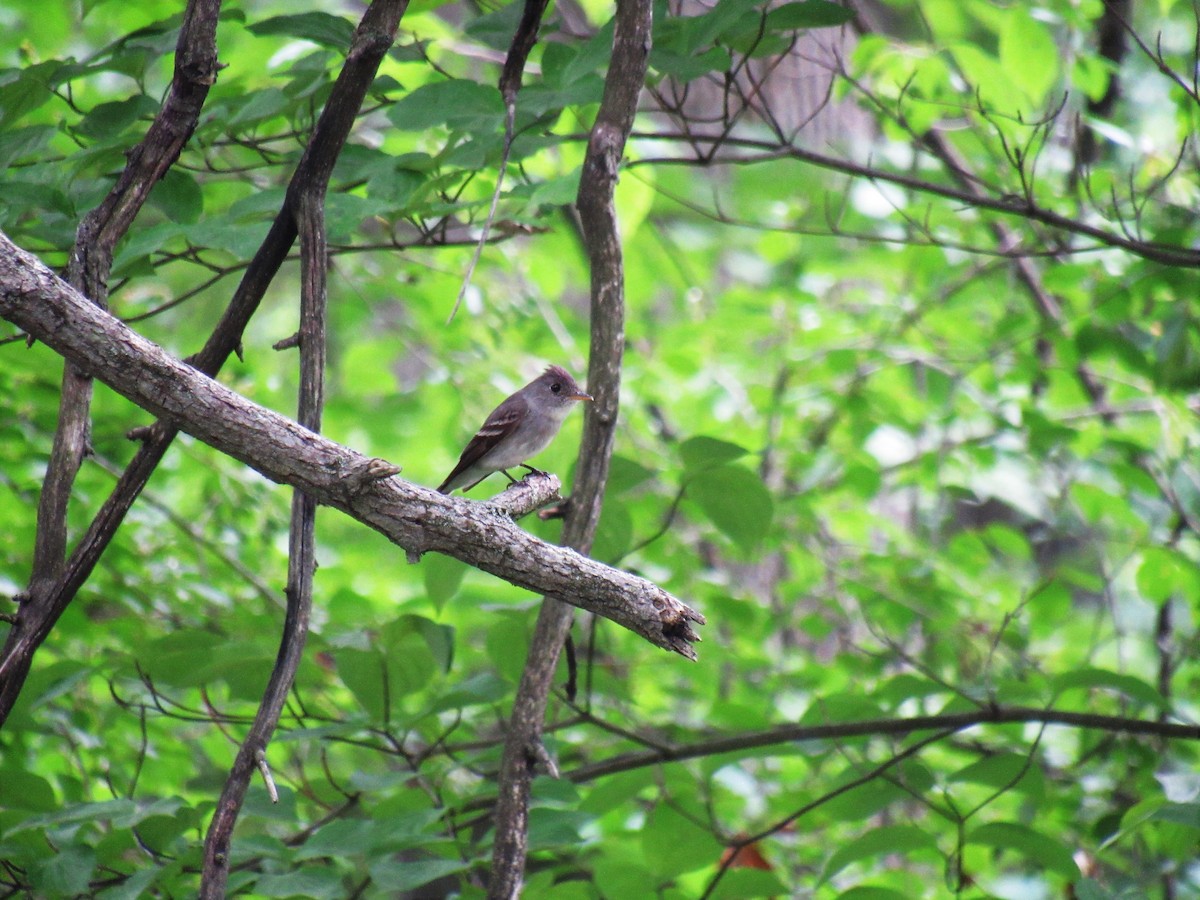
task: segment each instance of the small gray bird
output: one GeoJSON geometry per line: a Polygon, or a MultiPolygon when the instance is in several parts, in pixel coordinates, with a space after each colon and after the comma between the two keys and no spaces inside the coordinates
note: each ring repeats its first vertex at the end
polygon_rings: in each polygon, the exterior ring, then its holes
{"type": "Polygon", "coordinates": [[[593,397],[583,391],[568,372],[559,366],[549,366],[543,374],[503,401],[490,415],[463,451],[457,464],[437,490],[445,495],[460,487],[465,492],[494,472],[501,471],[513,482],[507,468],[522,466],[532,472],[541,471],[525,464],[525,460],[543,451],[557,434],[564,419],[577,401],[593,401],[593,397]]]}

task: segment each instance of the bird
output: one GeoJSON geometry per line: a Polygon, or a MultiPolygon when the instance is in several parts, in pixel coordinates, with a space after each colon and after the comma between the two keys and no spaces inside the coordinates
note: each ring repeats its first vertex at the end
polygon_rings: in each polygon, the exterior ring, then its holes
{"type": "Polygon", "coordinates": [[[515,483],[507,469],[520,466],[535,474],[541,471],[526,464],[525,460],[538,454],[549,445],[558,432],[564,419],[578,401],[592,402],[594,398],[582,390],[571,375],[562,367],[552,364],[537,378],[507,398],[495,408],[463,450],[458,462],[437,490],[445,495],[460,487],[465,492],[498,470],[515,483]]]}

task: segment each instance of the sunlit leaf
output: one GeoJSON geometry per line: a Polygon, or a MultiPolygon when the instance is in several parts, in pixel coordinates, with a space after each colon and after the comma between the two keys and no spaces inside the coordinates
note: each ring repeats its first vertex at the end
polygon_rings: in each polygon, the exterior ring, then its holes
{"type": "Polygon", "coordinates": [[[759,477],[752,472],[739,466],[722,465],[704,471],[688,483],[687,495],[698,504],[713,524],[745,552],[749,552],[759,546],[770,529],[774,508],[770,494],[759,477]]]}
{"type": "Polygon", "coordinates": [[[825,882],[853,863],[882,854],[903,854],[921,850],[936,849],[936,843],[932,836],[922,829],[909,825],[895,825],[881,827],[864,834],[836,850],[829,859],[822,873],[821,881],[825,882]]]}
{"type": "Polygon", "coordinates": [[[981,826],[968,833],[967,842],[996,848],[1014,851],[1039,867],[1043,867],[1066,879],[1077,879],[1080,873],[1069,849],[1049,835],[1016,822],[993,822],[981,826]]]}

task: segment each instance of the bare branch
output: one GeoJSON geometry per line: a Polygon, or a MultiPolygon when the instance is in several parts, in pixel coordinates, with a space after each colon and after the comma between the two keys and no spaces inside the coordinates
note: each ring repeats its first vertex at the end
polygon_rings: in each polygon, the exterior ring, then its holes
{"type": "Polygon", "coordinates": [[[614,774],[653,765],[752,750],[784,743],[857,737],[904,735],[927,730],[947,730],[956,732],[981,725],[1015,723],[1042,723],[1134,735],[1153,736],[1175,740],[1200,741],[1200,725],[1038,707],[984,706],[965,712],[809,725],[789,724],[756,732],[717,735],[688,744],[635,751],[581,766],[563,775],[574,783],[587,783],[614,774]]]}
{"type": "MultiPolygon", "coordinates": [[[[848,159],[821,154],[795,146],[748,138],[729,137],[722,140],[723,145],[760,151],[760,155],[745,160],[737,158],[719,160],[723,164],[759,162],[769,158],[787,158],[856,177],[876,180],[961,203],[966,206],[1043,224],[1061,232],[1091,239],[1101,245],[1123,250],[1150,261],[1186,268],[1200,268],[1200,250],[1153,241],[1133,239],[1031,202],[1024,197],[996,196],[940,184],[919,177],[889,171],[869,164],[856,163],[848,159]]],[[[635,136],[666,142],[711,143],[716,139],[692,133],[685,138],[673,132],[645,132],[635,136]]],[[[703,165],[708,163],[701,154],[695,158],[679,157],[641,158],[638,165],[684,164],[703,165]]],[[[950,174],[959,175],[951,168],[950,174]]]]}
{"type": "Polygon", "coordinates": [[[499,88],[505,105],[505,125],[502,155],[498,167],[497,176],[488,211],[482,230],[469,263],[456,301],[448,319],[448,323],[453,320],[469,288],[472,276],[489,236],[502,190],[514,138],[516,103],[528,57],[536,42],[538,30],[549,0],[526,0],[522,16],[514,35],[507,54],[499,83],[499,88]]]}
{"type": "MultiPolygon", "coordinates": [[[[212,818],[206,839],[200,896],[217,900],[224,896],[230,869],[230,841],[255,766],[263,775],[274,802],[278,799],[266,760],[266,750],[298,670],[309,627],[313,598],[313,581],[316,569],[315,546],[316,501],[301,491],[294,490],[289,535],[289,557],[286,613],[279,651],[252,726],[241,745],[212,818]]],[[[328,260],[324,208],[327,180],[314,180],[307,185],[296,211],[301,248],[302,269],[299,342],[300,353],[300,388],[298,424],[319,433],[323,413],[326,346],[327,277],[328,260]]]]}
{"type": "MultiPolygon", "coordinates": [[[[588,387],[597,400],[587,411],[573,491],[564,529],[564,543],[586,552],[591,546],[599,516],[614,442],[624,339],[624,269],[614,198],[617,176],[647,71],[653,18],[651,0],[620,0],[616,11],[612,54],[603,97],[589,140],[576,201],[591,269],[591,340],[588,387]]],[[[491,900],[507,900],[519,894],[526,860],[529,794],[539,753],[545,710],[559,653],[568,635],[572,619],[572,609],[548,596],[542,605],[513,708],[502,760],[496,814],[496,834],[488,893],[491,900]]],[[[577,598],[559,596],[571,604],[577,598]]]]}

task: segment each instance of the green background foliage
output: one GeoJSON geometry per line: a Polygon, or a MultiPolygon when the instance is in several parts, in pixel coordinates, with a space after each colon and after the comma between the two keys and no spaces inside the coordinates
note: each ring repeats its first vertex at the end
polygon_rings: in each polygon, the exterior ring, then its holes
{"type": "MultiPolygon", "coordinates": [[[[858,897],[965,896],[1096,898],[1199,894],[1200,782],[1195,744],[1114,730],[1028,723],[980,726],[910,749],[930,732],[767,743],[768,729],[1021,706],[1163,721],[1195,722],[1200,494],[1193,391],[1200,385],[1197,268],[1160,262],[1142,248],[1196,246],[1196,198],[1196,98],[1135,45],[1114,63],[1095,49],[1103,3],[890,2],[873,8],[887,26],[848,36],[835,4],[726,1],[658,9],[650,84],[618,190],[629,302],[619,438],[594,556],[647,576],[708,616],[698,664],[667,656],[609,622],[579,618],[580,698],[552,698],[546,740],[565,777],[535,782],[528,897],[858,897]],[[755,112],[689,140],[684,114],[660,111],[692,86],[694,123],[722,113],[714,85],[787,52],[798,28],[840,47],[830,97],[848,111],[815,153],[886,177],[834,170],[784,151],[792,136],[755,112]],[[962,192],[946,153],[1002,211],[886,180],[890,175],[962,192]],[[754,844],[767,868],[720,867],[727,845],[769,831],[754,844]],[[1128,240],[1121,248],[1026,214],[1034,207],[1128,240]],[[1081,169],[1072,145],[1078,121],[1094,126],[1099,152],[1081,169]],[[658,747],[689,751],[689,761],[662,765],[620,755],[658,747]],[[1124,96],[1106,117],[1091,107],[1119,75],[1124,96]]],[[[517,135],[494,232],[457,318],[447,322],[498,175],[504,113],[495,81],[520,8],[413,3],[334,176],[328,208],[331,255],[327,435],[434,486],[492,405],[551,361],[586,371],[588,267],[569,206],[606,69],[612,8],[591,1],[548,19],[517,107],[517,135]]],[[[0,740],[0,885],[42,896],[182,896],[194,891],[207,820],[276,654],[286,567],[288,492],[186,437],[174,446],[96,572],[47,641],[0,740]]],[[[540,598],[435,554],[414,565],[376,533],[326,510],[320,514],[313,635],[269,757],[282,796],[274,806],[256,781],[236,832],[230,890],[268,897],[392,896],[413,889],[480,897],[503,728],[540,598]]],[[[197,351],[263,236],[347,48],[353,14],[263,1],[227,5],[217,36],[223,68],[190,144],[116,253],[110,302],[114,313],[181,357],[197,351]]],[[[62,266],[80,218],[103,198],[167,89],[181,8],[173,2],[18,3],[0,10],[0,226],[17,243],[62,266]]],[[[17,594],[29,576],[38,492],[54,429],[61,361],[7,328],[0,352],[0,592],[17,594]]],[[[257,402],[291,414],[297,385],[293,355],[270,348],[297,328],[295,264],[278,279],[221,380],[257,402]]],[[[148,416],[98,386],[91,458],[77,481],[72,526],[82,530],[134,450],[124,434],[148,416]]],[[[1191,11],[1162,0],[1130,22],[1175,72],[1194,70],[1191,11]]],[[[569,479],[579,417],[536,463],[569,479]]],[[[559,525],[528,519],[524,527],[554,541],[559,525]]]]}

